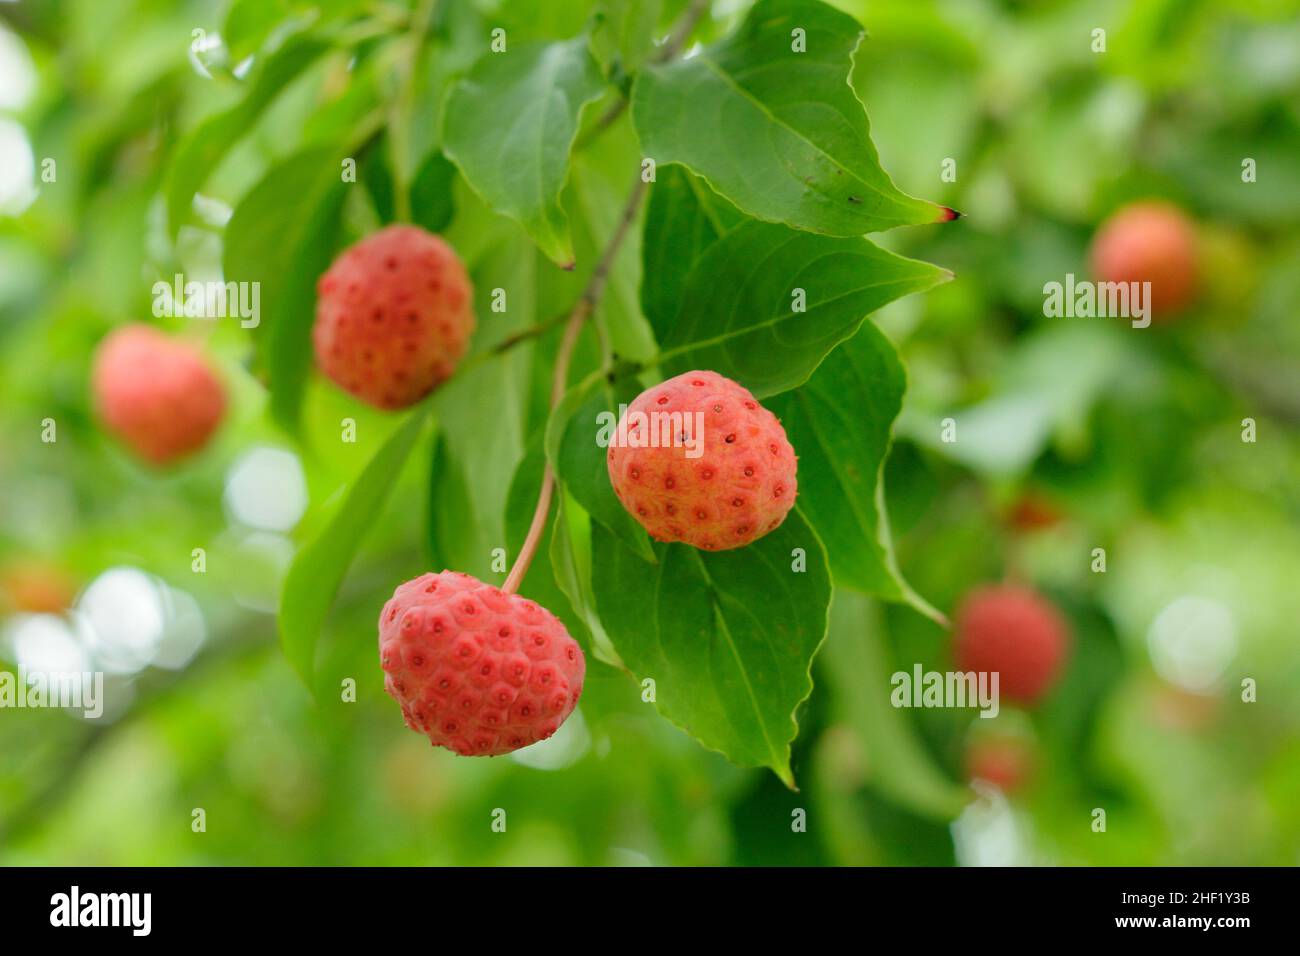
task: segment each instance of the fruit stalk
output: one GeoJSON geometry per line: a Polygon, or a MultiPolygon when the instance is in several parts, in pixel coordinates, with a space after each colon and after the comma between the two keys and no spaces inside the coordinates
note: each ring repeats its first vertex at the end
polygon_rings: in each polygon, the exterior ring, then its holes
{"type": "MultiPolygon", "coordinates": [[[[635,219],[647,185],[638,172],[618,222],[588,282],[569,315],[554,366],[550,404],[552,412],[562,399],[566,388],[569,363],[584,322],[594,311],[603,295],[614,259],[635,219]]],[[[555,486],[555,476],[549,460],[544,468],[541,490],[528,533],[503,587],[506,594],[517,591],[534,557],[544,531],[555,486]]]]}

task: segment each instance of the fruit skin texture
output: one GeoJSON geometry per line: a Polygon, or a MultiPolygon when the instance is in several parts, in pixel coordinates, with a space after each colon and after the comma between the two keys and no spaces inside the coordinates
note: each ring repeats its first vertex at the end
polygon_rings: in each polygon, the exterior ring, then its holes
{"type": "Polygon", "coordinates": [[[745,546],[779,526],[793,506],[797,492],[797,458],[778,419],[739,384],[712,371],[691,371],[670,379],[641,393],[627,408],[619,424],[618,436],[627,428],[627,445],[614,438],[606,455],[612,486],[623,505],[654,539],[667,542],[680,541],[705,550],[724,550],[745,546]],[[670,447],[629,447],[639,434],[643,442],[660,433],[655,413],[681,413],[693,442],[702,439],[702,454],[692,459],[682,441],[673,441],[670,447]],[[639,424],[635,416],[639,411],[648,417],[639,424]]]}
{"type": "Polygon", "coordinates": [[[399,702],[408,728],[426,734],[432,743],[467,756],[503,755],[552,736],[574,708],[581,694],[585,672],[584,653],[555,616],[535,602],[484,583],[467,574],[443,570],[440,574],[428,573],[400,585],[383,608],[379,622],[379,648],[387,692],[399,702]]]}
{"type": "Polygon", "coordinates": [[[999,585],[977,589],[966,596],[956,614],[956,634],[953,649],[956,665],[960,671],[999,672],[999,694],[1006,699],[1032,704],[1042,697],[1060,674],[1071,642],[1068,623],[1049,601],[1030,589],[1014,585],[999,585]]]}
{"type": "Polygon", "coordinates": [[[106,427],[145,460],[156,465],[170,464],[205,447],[225,416],[226,390],[199,348],[142,324],[131,324],[111,332],[99,345],[92,370],[92,389],[97,410],[106,427]]]}
{"type": "Polygon", "coordinates": [[[1125,206],[1103,222],[1093,240],[1090,253],[1092,274],[1100,281],[1113,282],[1151,281],[1151,313],[1153,322],[1167,319],[1190,303],[1195,293],[1198,282],[1197,241],[1194,225],[1178,207],[1166,202],[1144,201],[1125,206]]]}
{"type": "Polygon", "coordinates": [[[378,408],[391,410],[411,406],[450,376],[465,353],[475,325],[471,286],[465,268],[450,245],[420,227],[394,224],[362,239],[343,252],[317,282],[318,297],[313,342],[317,363],[325,375],[349,393],[378,408]]]}

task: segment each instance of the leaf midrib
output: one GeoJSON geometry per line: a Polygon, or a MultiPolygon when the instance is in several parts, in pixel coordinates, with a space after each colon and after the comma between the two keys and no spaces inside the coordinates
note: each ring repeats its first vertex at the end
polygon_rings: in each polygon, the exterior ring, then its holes
{"type": "MultiPolygon", "coordinates": [[[[797,313],[789,312],[738,330],[731,330],[719,335],[676,346],[659,354],[655,360],[661,362],[697,349],[707,348],[745,335],[749,335],[794,318],[797,313]]],[[[915,281],[914,278],[893,280],[856,287],[818,304],[818,308],[831,306],[842,300],[876,288],[882,288],[894,285],[905,285],[915,281]]],[[[864,319],[866,313],[858,319],[864,319]]]]}
{"type": "MultiPolygon", "coordinates": [[[[695,555],[696,563],[709,590],[710,601],[714,608],[714,616],[720,633],[725,639],[744,684],[748,700],[751,706],[762,734],[763,740],[769,754],[777,764],[784,766],[782,755],[775,747],[772,741],[763,712],[734,638],[731,633],[718,596],[719,592],[701,556],[695,555]]],[[[728,713],[725,703],[722,708],[723,714],[728,713]]],[[[765,632],[760,628],[758,632],[766,638],[765,632]]]]}

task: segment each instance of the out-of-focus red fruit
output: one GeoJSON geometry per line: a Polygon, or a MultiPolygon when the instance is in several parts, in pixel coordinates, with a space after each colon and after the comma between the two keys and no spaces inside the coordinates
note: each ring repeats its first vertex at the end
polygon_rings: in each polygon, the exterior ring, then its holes
{"type": "Polygon", "coordinates": [[[977,589],[968,594],[957,611],[953,652],[957,667],[963,671],[999,673],[999,695],[1006,699],[1031,705],[1043,696],[1060,674],[1070,645],[1069,625],[1052,603],[1031,589],[1015,585],[997,585],[977,589]]]}
{"type": "Polygon", "coordinates": [[[1027,491],[1016,499],[1008,513],[1008,521],[1013,528],[1019,531],[1032,531],[1044,529],[1058,524],[1065,515],[1050,499],[1039,493],[1032,491],[1027,491]]]}
{"type": "Polygon", "coordinates": [[[92,385],[97,408],[107,428],[144,459],[156,465],[168,464],[204,448],[221,422],[226,408],[226,391],[205,357],[195,345],[170,337],[147,325],[133,324],[114,330],[99,346],[94,363],[92,385]]]}
{"type": "Polygon", "coordinates": [[[31,613],[58,613],[65,610],[71,605],[76,593],[76,585],[63,571],[54,566],[37,562],[23,562],[7,565],[0,573],[0,606],[13,611],[31,613]]]}
{"type": "Polygon", "coordinates": [[[1189,304],[1196,292],[1199,281],[1195,224],[1175,205],[1161,201],[1142,201],[1125,206],[1102,223],[1094,237],[1090,252],[1091,269],[1096,280],[1108,282],[1151,282],[1152,321],[1165,321],[1189,304]]]}
{"type": "Polygon", "coordinates": [[[313,340],[317,362],[324,374],[349,393],[378,408],[392,410],[413,405],[450,376],[466,352],[475,323],[470,282],[464,266],[449,243],[417,226],[392,225],[363,239],[344,251],[318,281],[318,298],[313,340]]]}
{"type": "Polygon", "coordinates": [[[1011,736],[992,736],[977,738],[971,741],[966,751],[966,771],[969,779],[987,781],[1007,795],[1021,790],[1032,779],[1035,761],[1033,749],[1027,741],[1011,736]]]}

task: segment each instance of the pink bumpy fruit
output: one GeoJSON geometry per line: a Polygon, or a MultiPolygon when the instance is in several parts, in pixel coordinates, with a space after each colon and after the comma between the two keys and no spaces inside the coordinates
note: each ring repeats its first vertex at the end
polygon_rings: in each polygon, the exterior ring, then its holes
{"type": "Polygon", "coordinates": [[[956,664],[961,671],[999,673],[999,695],[1028,705],[1036,702],[1059,676],[1070,644],[1069,626],[1053,604],[1033,590],[1015,585],[997,585],[977,589],[966,596],[956,614],[956,633],[953,651],[956,664]]]}
{"type": "Polygon", "coordinates": [[[382,409],[399,409],[412,405],[450,376],[465,353],[475,325],[470,281],[460,259],[446,242],[421,228],[409,225],[392,225],[361,240],[342,253],[320,278],[313,341],[318,365],[327,377],[361,400],[382,409]]]}
{"type": "Polygon", "coordinates": [[[1197,244],[1194,225],[1179,208],[1167,202],[1146,201],[1127,205],[1103,222],[1093,240],[1090,253],[1093,276],[1103,282],[1150,282],[1152,321],[1166,320],[1190,303],[1195,293],[1198,279],[1197,244]]]}
{"type": "Polygon", "coordinates": [[[535,602],[484,583],[467,574],[443,570],[440,574],[428,573],[400,585],[383,608],[379,622],[379,646],[386,691],[399,702],[408,728],[426,734],[432,743],[471,757],[506,754],[552,736],[573,710],[581,694],[585,671],[584,653],[555,616],[535,602]]]}
{"type": "Polygon", "coordinates": [[[221,422],[226,408],[226,390],[197,346],[171,338],[149,326],[134,323],[113,331],[99,344],[92,373],[92,389],[98,412],[107,429],[148,462],[157,465],[167,464],[191,454],[205,446],[221,422]]]}
{"type": "Polygon", "coordinates": [[[739,384],[712,371],[691,371],[644,391],[626,409],[607,453],[611,484],[623,505],[656,541],[680,541],[705,550],[724,550],[745,546],[780,525],[794,504],[797,491],[796,456],[778,419],[739,384]]]}

